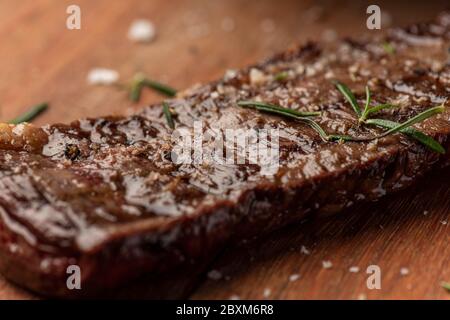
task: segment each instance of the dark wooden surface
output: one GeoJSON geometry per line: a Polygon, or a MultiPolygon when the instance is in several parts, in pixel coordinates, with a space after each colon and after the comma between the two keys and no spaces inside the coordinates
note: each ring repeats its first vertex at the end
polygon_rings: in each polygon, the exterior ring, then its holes
{"type": "MultiPolygon", "coordinates": [[[[70,31],[65,28],[66,8],[72,1],[39,0],[13,1],[0,1],[0,120],[11,119],[37,102],[49,101],[52,108],[35,123],[67,122],[80,117],[90,117],[111,114],[127,114],[146,104],[158,101],[160,97],[147,91],[139,104],[129,103],[124,92],[112,87],[93,87],[86,84],[86,75],[92,67],[107,67],[119,71],[123,80],[128,80],[137,70],[182,89],[199,82],[211,81],[223,74],[226,69],[241,67],[277,52],[296,42],[320,38],[334,30],[341,36],[369,32],[365,27],[365,1],[274,1],[266,0],[142,1],[78,0],[82,13],[82,29],[70,31]],[[157,39],[149,44],[132,44],[126,36],[130,23],[137,18],[148,18],[154,22],[158,31],[157,39]],[[234,20],[234,31],[225,31],[221,25],[226,16],[234,20]],[[267,33],[261,25],[269,18],[273,23],[273,30],[267,33]]],[[[450,299],[450,294],[440,287],[440,281],[450,281],[449,223],[450,219],[450,170],[426,178],[415,188],[377,203],[356,208],[327,219],[311,221],[281,230],[269,236],[250,243],[230,246],[208,266],[147,286],[153,297],[187,297],[202,299],[239,297],[246,298],[306,299],[411,298],[450,299]],[[367,290],[365,269],[372,264],[380,265],[382,273],[382,289],[367,290]],[[201,270],[219,270],[223,279],[211,280],[201,270]],[[332,269],[321,268],[324,260],[332,261],[332,269]],[[351,265],[360,267],[359,273],[348,272],[351,265]],[[298,281],[288,281],[291,274],[300,274],[298,281]],[[311,251],[309,255],[301,254],[301,245],[311,251]],[[408,268],[409,275],[400,275],[400,268],[408,268]]],[[[391,24],[400,25],[430,18],[445,7],[447,1],[378,1],[383,11],[389,13],[391,24]]],[[[36,297],[0,279],[0,299],[27,299],[36,297]]],[[[137,289],[131,296],[139,296],[137,289]]]]}

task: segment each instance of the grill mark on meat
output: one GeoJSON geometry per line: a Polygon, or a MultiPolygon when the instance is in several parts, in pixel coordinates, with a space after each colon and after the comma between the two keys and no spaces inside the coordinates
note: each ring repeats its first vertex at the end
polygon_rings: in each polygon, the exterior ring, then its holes
{"type": "MultiPolygon", "coordinates": [[[[134,116],[79,120],[67,125],[57,124],[38,128],[31,125],[12,126],[0,124],[0,271],[8,278],[42,294],[64,296],[78,294],[65,288],[66,267],[70,264],[79,264],[83,271],[83,294],[93,294],[120,285],[141,274],[167,271],[185,261],[197,260],[211,255],[229,241],[264,233],[312,215],[332,214],[361,200],[376,200],[388,193],[407,187],[435,165],[449,165],[449,156],[436,154],[404,135],[396,134],[372,142],[336,144],[322,141],[315,131],[301,123],[284,118],[237,107],[238,100],[258,99],[302,111],[322,111],[322,116],[316,120],[329,132],[370,137],[381,132],[379,128],[358,125],[353,111],[330,82],[334,77],[350,85],[360,105],[364,104],[366,83],[370,84],[374,103],[397,103],[400,107],[381,111],[379,117],[401,122],[430,107],[443,102],[449,97],[449,77],[450,14],[442,14],[435,22],[392,30],[384,37],[353,39],[323,45],[310,42],[242,70],[228,73],[223,79],[187,90],[168,103],[177,111],[176,126],[194,132],[194,121],[203,121],[203,128],[278,129],[280,133],[279,168],[274,176],[264,176],[257,164],[228,164],[208,163],[176,165],[169,156],[174,145],[160,104],[148,107],[134,116]],[[396,47],[396,54],[387,54],[381,46],[388,40],[396,47]],[[273,77],[281,71],[288,73],[287,79],[278,82],[273,77]],[[67,147],[74,149],[77,157],[67,155],[67,147]]],[[[445,112],[415,126],[442,143],[450,151],[450,109],[447,105],[445,112]]],[[[204,151],[212,151],[213,141],[204,141],[204,151]]]]}

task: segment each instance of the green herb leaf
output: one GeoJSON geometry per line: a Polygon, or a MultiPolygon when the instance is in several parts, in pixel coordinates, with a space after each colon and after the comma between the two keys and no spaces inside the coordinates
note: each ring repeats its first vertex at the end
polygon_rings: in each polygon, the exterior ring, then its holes
{"type": "Polygon", "coordinates": [[[276,114],[288,117],[303,122],[309,126],[317,132],[324,141],[329,141],[329,136],[318,123],[309,118],[312,116],[316,116],[322,114],[319,112],[300,112],[292,109],[284,108],[279,106],[253,101],[241,101],[237,105],[244,107],[252,107],[260,111],[276,114]]]}
{"type": "Polygon", "coordinates": [[[365,89],[366,91],[366,101],[365,105],[364,110],[360,118],[359,117],[359,122],[364,122],[366,119],[369,113],[369,110],[371,98],[370,90],[369,86],[366,85],[365,89]]]}
{"type": "Polygon", "coordinates": [[[140,100],[142,88],[142,83],[138,81],[137,81],[133,83],[130,88],[130,92],[129,96],[131,101],[136,102],[137,102],[140,100]]]}
{"type": "Polygon", "coordinates": [[[156,91],[169,97],[173,97],[177,95],[177,90],[167,85],[148,79],[143,79],[142,84],[142,85],[152,89],[156,91]]]}
{"type": "Polygon", "coordinates": [[[442,113],[445,109],[443,105],[435,107],[434,107],[427,110],[404,122],[390,129],[382,134],[383,135],[378,136],[378,138],[384,137],[391,134],[398,132],[405,128],[407,128],[415,124],[423,121],[439,113],[442,113]]]}
{"type": "Polygon", "coordinates": [[[369,109],[371,100],[371,95],[369,86],[366,85],[365,89],[366,91],[366,101],[364,111],[365,114],[369,109]]]}
{"type": "Polygon", "coordinates": [[[297,120],[301,121],[307,124],[319,134],[323,141],[331,141],[330,138],[330,137],[318,123],[313,120],[309,118],[304,118],[298,117],[297,120]]]}
{"type": "Polygon", "coordinates": [[[397,105],[387,104],[381,104],[370,108],[367,113],[370,114],[378,112],[384,109],[392,108],[397,107],[397,105]]]}
{"type": "Polygon", "coordinates": [[[274,80],[279,81],[283,81],[287,79],[289,75],[289,74],[285,71],[277,73],[274,77],[274,80]]]}
{"type": "Polygon", "coordinates": [[[445,289],[450,292],[450,283],[448,282],[441,282],[441,286],[445,289]]]}
{"type": "Polygon", "coordinates": [[[335,84],[336,87],[351,105],[358,117],[362,117],[362,113],[360,108],[354,95],[350,89],[344,84],[340,82],[336,81],[335,84]]]}
{"type": "Polygon", "coordinates": [[[389,42],[385,42],[381,44],[383,45],[382,46],[386,53],[387,53],[391,55],[395,54],[396,51],[394,46],[390,43],[389,42]]]}
{"type": "Polygon", "coordinates": [[[171,113],[169,105],[165,102],[162,103],[163,107],[163,112],[166,118],[168,124],[171,129],[175,129],[175,125],[173,120],[172,113],[171,113]]]}
{"type": "Polygon", "coordinates": [[[321,115],[321,112],[303,112],[297,111],[293,109],[286,108],[279,106],[271,104],[255,101],[240,101],[237,105],[244,107],[252,107],[258,110],[269,112],[276,113],[284,115],[287,114],[292,115],[298,117],[308,117],[317,116],[321,115]]]}
{"type": "Polygon", "coordinates": [[[14,119],[9,121],[8,123],[13,124],[19,124],[25,122],[30,122],[43,112],[48,108],[48,104],[46,103],[42,103],[32,107],[29,111],[22,115],[14,119]]]}
{"type": "MultiPolygon", "coordinates": [[[[400,132],[405,134],[412,138],[416,139],[418,141],[432,150],[441,154],[445,154],[446,152],[442,145],[431,137],[427,135],[420,131],[410,127],[399,130],[400,132]]],[[[365,123],[376,125],[385,128],[391,129],[399,126],[400,124],[396,122],[382,119],[368,119],[365,123]]]]}
{"type": "Polygon", "coordinates": [[[176,89],[169,87],[169,86],[147,78],[143,74],[137,73],[134,77],[131,83],[129,97],[131,101],[136,102],[140,100],[142,89],[145,87],[147,87],[169,97],[174,97],[177,93],[176,89]]]}

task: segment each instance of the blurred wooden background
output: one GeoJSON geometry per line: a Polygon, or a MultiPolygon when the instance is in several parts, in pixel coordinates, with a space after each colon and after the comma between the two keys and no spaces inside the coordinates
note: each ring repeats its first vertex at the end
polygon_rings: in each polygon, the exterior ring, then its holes
{"type": "MultiPolygon", "coordinates": [[[[97,67],[111,68],[119,72],[123,81],[128,80],[138,71],[180,89],[219,77],[228,69],[241,67],[282,50],[293,43],[309,39],[318,40],[335,35],[342,36],[372,32],[365,28],[366,10],[371,1],[220,0],[162,1],[79,0],[75,1],[37,0],[15,1],[1,0],[0,8],[0,121],[12,118],[39,102],[48,101],[52,107],[36,123],[68,122],[80,117],[91,117],[110,114],[127,114],[161,98],[147,90],[139,104],[128,102],[125,92],[112,87],[97,87],[86,84],[86,76],[90,69],[97,67]],[[131,21],[139,18],[151,19],[157,28],[157,38],[150,44],[135,44],[126,39],[131,21]],[[81,7],[82,30],[66,29],[66,7],[74,3],[81,7]]],[[[244,298],[318,298],[322,299],[391,298],[450,298],[450,294],[440,287],[440,281],[450,281],[449,244],[450,198],[449,173],[425,179],[421,187],[361,209],[355,209],[324,221],[314,221],[286,229],[256,243],[229,248],[209,269],[218,269],[224,278],[218,281],[202,276],[187,294],[194,298],[228,298],[234,295],[244,298]],[[367,290],[365,269],[371,264],[381,265],[382,273],[382,290],[367,290]],[[323,260],[331,260],[332,269],[322,269],[323,260]],[[360,267],[359,273],[349,273],[351,265],[360,267]],[[289,282],[289,275],[300,274],[299,280],[289,282]],[[408,268],[409,275],[400,275],[400,268],[408,268]],[[309,255],[300,252],[303,245],[310,251],[309,255]]],[[[376,1],[383,11],[385,25],[403,25],[416,21],[429,19],[448,6],[448,1],[376,1]]],[[[0,278],[0,298],[32,298],[29,294],[14,287],[0,278]]]]}

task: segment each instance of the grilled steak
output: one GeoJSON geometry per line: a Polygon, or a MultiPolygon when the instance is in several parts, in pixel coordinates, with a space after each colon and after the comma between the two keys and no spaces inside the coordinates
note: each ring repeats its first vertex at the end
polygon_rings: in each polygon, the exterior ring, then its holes
{"type": "MultiPolygon", "coordinates": [[[[436,21],[393,30],[382,36],[320,44],[311,43],[289,50],[261,63],[239,71],[230,71],[218,81],[188,90],[169,102],[176,130],[194,131],[195,123],[201,123],[203,132],[210,129],[278,130],[278,168],[268,175],[258,163],[221,163],[217,161],[196,161],[181,163],[175,161],[173,129],[167,124],[162,104],[153,105],[130,117],[109,117],[76,121],[68,125],[58,124],[39,128],[31,125],[0,125],[0,270],[9,280],[42,294],[56,296],[93,295],[121,285],[144,274],[163,272],[213,255],[232,240],[255,236],[307,217],[335,213],[359,201],[376,200],[389,193],[408,187],[427,171],[450,163],[450,106],[444,112],[414,126],[441,143],[448,152],[442,155],[433,151],[406,135],[396,134],[368,142],[326,142],[309,126],[295,120],[238,106],[239,100],[259,100],[302,111],[322,111],[315,120],[329,133],[366,137],[378,135],[384,130],[374,126],[359,125],[352,108],[333,86],[332,79],[344,82],[351,88],[360,104],[364,104],[366,83],[371,87],[373,104],[393,103],[399,106],[381,111],[377,117],[401,122],[433,106],[445,103],[450,93],[449,47],[450,43],[450,14],[442,14],[436,21]],[[82,291],[66,288],[67,268],[71,264],[80,266],[82,291]],[[395,52],[384,47],[388,41],[395,52]]],[[[213,149],[214,141],[204,141],[201,147],[205,154],[213,149]]]]}

